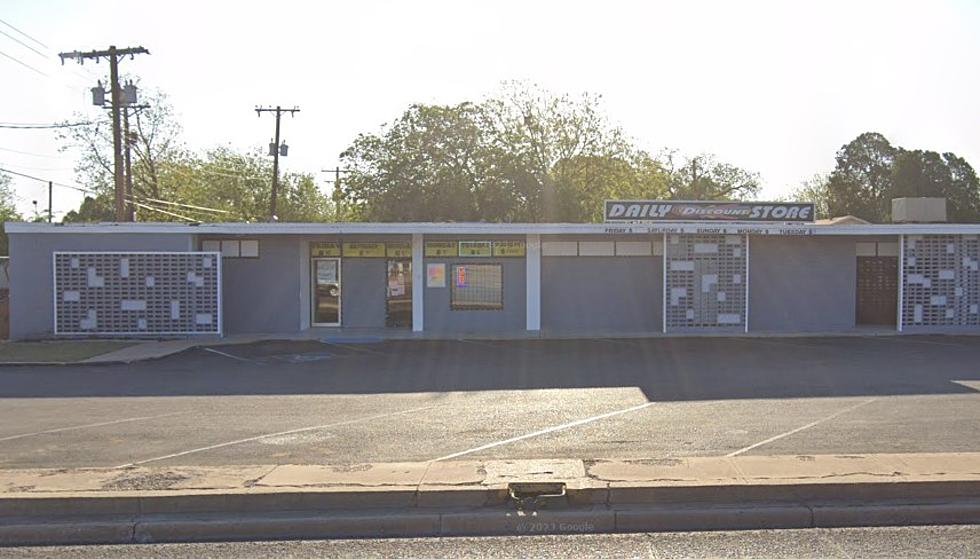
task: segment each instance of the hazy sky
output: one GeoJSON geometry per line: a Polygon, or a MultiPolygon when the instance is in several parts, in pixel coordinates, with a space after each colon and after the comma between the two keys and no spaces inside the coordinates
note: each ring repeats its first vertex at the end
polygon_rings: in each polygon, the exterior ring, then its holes
{"type": "MultiPolygon", "coordinates": [[[[314,172],[337,165],[338,155],[359,132],[374,132],[413,102],[450,103],[480,99],[504,80],[529,80],[558,93],[602,93],[608,115],[649,151],[675,147],[685,153],[712,152],[724,160],[762,173],[764,198],[786,194],[806,177],[832,169],[835,150],[863,131],[882,131],[896,145],[955,152],[980,167],[980,1],[864,2],[731,2],[504,1],[184,2],[3,0],[0,18],[45,44],[46,50],[0,23],[1,30],[50,55],[44,58],[0,34],[0,50],[48,74],[44,77],[0,55],[0,122],[48,123],[68,118],[76,111],[94,112],[88,91],[107,65],[60,66],[55,55],[61,51],[144,45],[153,55],[125,61],[123,68],[170,95],[191,148],[230,143],[243,149],[268,143],[274,119],[253,113],[257,103],[301,107],[296,118],[284,117],[283,137],[291,147],[285,170],[314,172]]],[[[72,153],[60,153],[52,131],[0,130],[0,166],[61,182],[74,182],[72,153]]],[[[13,182],[23,211],[30,212],[33,198],[46,205],[46,185],[19,178],[13,182]]],[[[64,189],[55,189],[55,211],[61,213],[77,206],[81,195],[64,189]]],[[[327,176],[317,173],[324,190],[327,176]]]]}

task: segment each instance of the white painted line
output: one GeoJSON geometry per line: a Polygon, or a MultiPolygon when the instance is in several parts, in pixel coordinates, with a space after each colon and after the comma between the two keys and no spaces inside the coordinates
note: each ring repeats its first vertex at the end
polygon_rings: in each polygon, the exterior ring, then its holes
{"type": "Polygon", "coordinates": [[[203,350],[219,355],[236,360],[246,362],[253,363],[257,363],[259,362],[251,359],[244,358],[227,353],[208,347],[204,347],[203,350]]]}
{"type": "Polygon", "coordinates": [[[316,430],[355,424],[383,418],[395,416],[438,407],[438,405],[431,405],[422,407],[408,409],[390,413],[380,414],[350,420],[271,433],[225,442],[166,455],[142,460],[117,466],[115,468],[123,468],[145,464],[207,451],[269,438],[316,430]]]}
{"type": "Polygon", "coordinates": [[[544,429],[523,435],[491,443],[474,448],[455,453],[431,460],[433,462],[447,460],[488,449],[539,436],[579,426],[615,416],[624,414],[643,409],[652,405],[657,402],[648,402],[643,404],[632,407],[582,419],[544,429]]]}
{"type": "Polygon", "coordinates": [[[68,431],[105,426],[138,421],[155,419],[184,414],[188,412],[174,412],[152,416],[145,416],[129,418],[111,421],[66,427],[16,435],[0,438],[0,441],[6,441],[46,434],[63,432],[68,431]]]}
{"type": "Polygon", "coordinates": [[[725,455],[727,457],[733,457],[767,444],[805,430],[830,420],[875,401],[878,399],[869,399],[838,411],[830,415],[797,428],[764,440],[725,455]]]}

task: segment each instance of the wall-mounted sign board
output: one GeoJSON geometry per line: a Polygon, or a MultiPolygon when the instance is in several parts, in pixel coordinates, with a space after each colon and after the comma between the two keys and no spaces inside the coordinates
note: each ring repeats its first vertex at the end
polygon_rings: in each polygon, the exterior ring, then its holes
{"type": "Polygon", "coordinates": [[[315,242],[310,244],[310,253],[312,257],[337,257],[341,256],[341,246],[339,242],[315,242]]]}
{"type": "Polygon", "coordinates": [[[763,222],[802,222],[806,223],[814,221],[814,204],[810,203],[709,201],[618,200],[607,200],[604,207],[604,217],[606,222],[700,221],[763,222]]]}
{"type": "Polygon", "coordinates": [[[380,257],[382,258],[386,256],[386,250],[385,243],[379,242],[343,242],[343,257],[352,257],[369,258],[380,257]]]}
{"type": "Polygon", "coordinates": [[[412,256],[411,251],[411,242],[386,242],[387,257],[392,258],[409,258],[412,256]]]}
{"type": "Polygon", "coordinates": [[[459,257],[488,257],[492,256],[492,245],[491,241],[459,241],[459,257]]]}
{"type": "Polygon", "coordinates": [[[454,257],[458,255],[458,250],[457,243],[452,241],[425,241],[425,257],[454,257]]]}
{"type": "Polygon", "coordinates": [[[498,257],[524,257],[526,253],[525,242],[523,241],[493,241],[493,256],[498,257]]]}

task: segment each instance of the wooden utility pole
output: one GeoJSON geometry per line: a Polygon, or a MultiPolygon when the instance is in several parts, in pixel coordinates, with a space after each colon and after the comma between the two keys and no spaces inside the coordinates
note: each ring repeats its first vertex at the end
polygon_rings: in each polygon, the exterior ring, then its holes
{"type": "Polygon", "coordinates": [[[76,60],[81,64],[87,59],[93,59],[97,61],[107,57],[110,65],[110,77],[113,144],[115,217],[117,221],[127,221],[125,190],[124,167],[122,148],[121,108],[123,104],[122,90],[119,84],[118,63],[122,57],[128,56],[132,58],[137,54],[149,54],[148,50],[142,47],[118,49],[113,45],[106,50],[83,52],[77,51],[59,54],[63,65],[66,59],[76,60]]]}
{"type": "Polygon", "coordinates": [[[295,107],[291,109],[282,109],[280,105],[273,108],[256,107],[257,116],[261,116],[263,112],[275,112],[275,133],[274,142],[270,144],[270,153],[274,158],[272,186],[270,200],[270,221],[277,221],[277,215],[278,168],[280,154],[286,157],[288,148],[284,145],[280,145],[280,122],[282,113],[288,112],[293,116],[301,110],[295,107]]]}

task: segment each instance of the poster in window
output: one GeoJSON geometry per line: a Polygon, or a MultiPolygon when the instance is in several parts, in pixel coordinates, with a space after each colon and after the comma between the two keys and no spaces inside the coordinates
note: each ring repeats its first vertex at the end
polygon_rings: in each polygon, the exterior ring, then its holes
{"type": "Polygon", "coordinates": [[[446,268],[446,264],[433,264],[431,263],[427,265],[427,287],[432,288],[446,288],[446,283],[445,272],[446,268]]]}
{"type": "Polygon", "coordinates": [[[466,266],[457,266],[456,269],[455,282],[457,288],[466,288],[466,266]]]}

